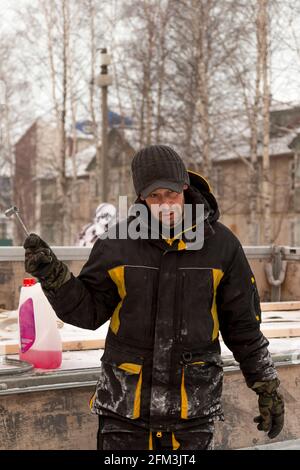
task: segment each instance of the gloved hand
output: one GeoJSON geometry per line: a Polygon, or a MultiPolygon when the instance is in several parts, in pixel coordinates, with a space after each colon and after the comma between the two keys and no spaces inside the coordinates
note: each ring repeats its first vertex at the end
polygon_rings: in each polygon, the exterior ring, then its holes
{"type": "Polygon", "coordinates": [[[32,233],[26,238],[24,243],[25,253],[25,271],[39,279],[40,282],[43,289],[50,291],[56,291],[64,283],[71,278],[71,274],[68,268],[65,264],[58,260],[56,256],[46,242],[45,242],[36,234],[32,233]]]}
{"type": "Polygon", "coordinates": [[[282,430],[284,423],[284,403],[282,395],[276,390],[281,382],[277,379],[264,382],[256,382],[251,388],[258,394],[258,403],[260,415],[254,418],[254,422],[258,423],[257,430],[268,432],[268,437],[271,439],[275,438],[282,430]]]}

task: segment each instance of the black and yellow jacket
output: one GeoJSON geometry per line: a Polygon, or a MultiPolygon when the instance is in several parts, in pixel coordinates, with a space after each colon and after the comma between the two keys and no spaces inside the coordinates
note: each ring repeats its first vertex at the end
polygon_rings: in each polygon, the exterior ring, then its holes
{"type": "Polygon", "coordinates": [[[260,330],[260,306],[255,280],[240,243],[231,231],[218,221],[219,213],[217,203],[206,181],[200,175],[190,172],[191,186],[186,192],[186,202],[204,202],[209,209],[204,231],[205,237],[203,248],[196,250],[186,250],[185,234],[172,240],[158,239],[101,239],[96,242],[88,260],[78,277],[73,277],[60,288],[54,298],[49,299],[59,317],[65,322],[87,329],[96,329],[110,319],[110,325],[106,340],[105,350],[101,360],[101,370],[93,403],[94,411],[118,416],[154,430],[174,430],[205,422],[212,419],[223,419],[220,401],[223,375],[219,341],[219,331],[238,362],[249,386],[258,381],[271,380],[277,376],[267,348],[268,342],[260,330]]]}

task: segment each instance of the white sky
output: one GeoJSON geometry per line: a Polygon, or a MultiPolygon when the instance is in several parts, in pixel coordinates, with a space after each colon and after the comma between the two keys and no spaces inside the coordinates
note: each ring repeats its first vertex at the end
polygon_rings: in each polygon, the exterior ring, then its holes
{"type": "Polygon", "coordinates": [[[12,30],[13,26],[13,22],[14,16],[12,9],[18,7],[18,5],[28,4],[30,0],[0,0],[0,18],[1,30],[7,30],[8,32],[12,30]]]}
{"type": "MultiPolygon", "coordinates": [[[[272,96],[275,101],[287,103],[300,103],[300,51],[299,55],[289,49],[273,51],[272,58],[271,87],[272,96]]],[[[16,24],[16,20],[12,9],[29,4],[33,4],[35,0],[0,0],[0,30],[7,32],[8,34],[13,32],[16,24]]],[[[295,24],[295,31],[300,31],[300,8],[294,20],[295,24]]],[[[286,3],[285,2],[290,0],[281,0],[283,7],[286,3]]],[[[289,32],[289,25],[285,25],[285,30],[289,32]]],[[[299,47],[300,45],[300,37],[299,39],[299,47]]],[[[300,0],[299,0],[299,8],[300,6],[300,0]]]]}

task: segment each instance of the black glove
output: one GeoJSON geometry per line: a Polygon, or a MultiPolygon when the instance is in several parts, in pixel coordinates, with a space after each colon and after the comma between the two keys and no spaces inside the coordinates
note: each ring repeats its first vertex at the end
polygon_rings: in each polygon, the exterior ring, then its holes
{"type": "Polygon", "coordinates": [[[257,382],[251,387],[258,395],[258,402],[260,415],[254,418],[254,422],[258,423],[257,430],[268,432],[268,437],[271,439],[275,438],[282,430],[284,423],[284,403],[282,395],[277,390],[280,383],[278,379],[264,382],[257,382]]]}
{"type": "Polygon", "coordinates": [[[25,271],[37,278],[40,282],[43,289],[47,291],[56,291],[64,283],[71,278],[71,274],[68,268],[65,264],[58,260],[56,256],[46,242],[45,242],[36,234],[32,233],[26,238],[24,243],[25,253],[25,271]]]}

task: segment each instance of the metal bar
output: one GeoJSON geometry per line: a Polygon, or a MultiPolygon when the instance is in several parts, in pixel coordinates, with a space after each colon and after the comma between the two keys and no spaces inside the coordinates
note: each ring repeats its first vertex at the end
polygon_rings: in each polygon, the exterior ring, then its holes
{"type": "MultiPolygon", "coordinates": [[[[57,256],[57,257],[63,261],[83,261],[87,260],[91,251],[91,247],[87,247],[67,246],[68,247],[60,246],[55,246],[51,248],[57,256]]],[[[23,247],[17,246],[12,247],[0,247],[0,261],[24,261],[24,257],[25,251],[23,247]]]]}
{"type": "MultiPolygon", "coordinates": [[[[65,246],[55,246],[51,248],[59,258],[64,261],[86,261],[88,258],[91,251],[91,247],[65,246]]],[[[273,252],[273,246],[242,246],[248,259],[270,259],[273,252]]],[[[0,261],[24,261],[24,248],[21,246],[15,246],[11,247],[0,247],[0,261]]],[[[281,247],[283,260],[300,260],[300,247],[279,246],[281,247]]]]}
{"type": "Polygon", "coordinates": [[[3,395],[17,393],[24,393],[38,391],[82,387],[95,385],[99,377],[100,370],[100,366],[87,369],[70,370],[50,372],[42,374],[34,370],[30,373],[20,374],[14,377],[11,375],[1,376],[0,387],[0,395],[3,395]]]}
{"type": "Polygon", "coordinates": [[[273,250],[272,246],[243,246],[243,248],[248,259],[252,259],[263,258],[269,259],[272,255],[273,250]]]}
{"type": "MultiPolygon", "coordinates": [[[[273,252],[272,263],[272,267],[273,275],[275,280],[278,280],[282,269],[282,253],[279,247],[275,246],[273,252]]],[[[273,302],[277,301],[277,302],[281,300],[281,285],[271,285],[271,301],[273,302]]]]}
{"type": "Polygon", "coordinates": [[[287,246],[283,246],[281,247],[282,251],[283,259],[288,260],[286,261],[293,260],[300,260],[300,247],[293,247],[287,246]]]}
{"type": "Polygon", "coordinates": [[[63,383],[51,384],[39,385],[20,388],[14,388],[8,389],[2,388],[4,384],[0,384],[0,395],[7,395],[23,393],[28,393],[45,391],[52,390],[60,390],[74,388],[79,388],[86,387],[95,386],[98,380],[90,380],[92,381],[76,382],[63,383]]]}
{"type": "Polygon", "coordinates": [[[16,359],[11,359],[4,356],[5,357],[0,357],[0,376],[3,375],[9,375],[22,374],[29,371],[33,369],[33,365],[25,361],[23,361],[16,359]],[[7,368],[1,369],[1,366],[7,366],[7,368]]]}

